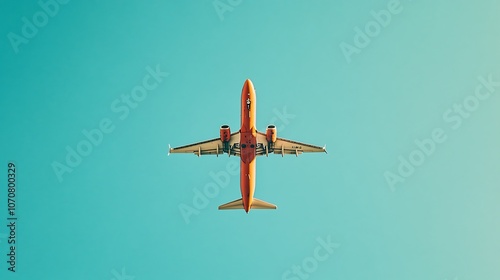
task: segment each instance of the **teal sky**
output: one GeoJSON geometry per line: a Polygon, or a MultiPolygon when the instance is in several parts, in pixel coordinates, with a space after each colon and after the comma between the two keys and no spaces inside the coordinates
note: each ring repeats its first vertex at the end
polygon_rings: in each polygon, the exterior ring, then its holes
{"type": "Polygon", "coordinates": [[[500,36],[499,2],[415,1],[247,1],[243,0],[118,2],[41,0],[28,2],[3,1],[0,5],[1,86],[0,104],[2,184],[0,195],[0,279],[138,279],[224,279],[463,280],[500,278],[500,226],[498,221],[500,185],[500,36]],[[239,130],[241,89],[246,78],[253,80],[257,94],[257,129],[264,131],[267,124],[276,123],[279,137],[327,146],[329,154],[258,157],[256,197],[279,206],[277,211],[218,211],[216,206],[239,198],[239,158],[222,156],[167,155],[168,145],[177,146],[218,137],[220,124],[230,124],[232,132],[239,130]],[[8,246],[7,163],[16,164],[16,273],[8,271],[8,246]]]}

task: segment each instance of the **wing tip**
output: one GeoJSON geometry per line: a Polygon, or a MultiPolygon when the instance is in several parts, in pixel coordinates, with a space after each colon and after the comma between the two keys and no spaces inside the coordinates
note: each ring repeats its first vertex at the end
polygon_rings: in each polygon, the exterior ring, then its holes
{"type": "Polygon", "coordinates": [[[170,144],[168,144],[168,153],[167,155],[168,157],[171,153],[172,149],[170,144]]]}
{"type": "Polygon", "coordinates": [[[323,150],[327,155],[328,153],[326,149],[326,143],[323,147],[323,150]]]}

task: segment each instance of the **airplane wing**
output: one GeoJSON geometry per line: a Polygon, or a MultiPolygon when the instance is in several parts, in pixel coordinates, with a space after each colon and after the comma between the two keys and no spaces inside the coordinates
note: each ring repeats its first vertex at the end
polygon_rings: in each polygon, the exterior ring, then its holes
{"type": "Polygon", "coordinates": [[[229,141],[226,145],[222,142],[220,138],[217,138],[196,143],[174,148],[169,148],[169,153],[192,153],[198,156],[205,155],[214,155],[218,156],[220,154],[228,153],[229,155],[233,155],[240,156],[240,150],[239,146],[240,136],[240,132],[232,133],[229,141]]]}
{"type": "Polygon", "coordinates": [[[298,156],[299,154],[313,152],[323,152],[327,153],[326,146],[322,147],[285,139],[277,137],[276,142],[271,145],[268,144],[265,133],[257,132],[257,149],[256,151],[257,155],[268,155],[269,153],[280,154],[283,156],[286,154],[292,154],[298,156]]]}

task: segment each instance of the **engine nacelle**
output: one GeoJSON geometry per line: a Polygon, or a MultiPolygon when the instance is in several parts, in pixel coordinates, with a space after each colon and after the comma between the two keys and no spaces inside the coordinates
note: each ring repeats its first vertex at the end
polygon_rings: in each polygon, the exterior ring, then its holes
{"type": "Polygon", "coordinates": [[[227,125],[222,125],[220,128],[220,138],[222,142],[226,142],[230,141],[231,135],[230,127],[227,125]]]}
{"type": "Polygon", "coordinates": [[[277,138],[277,130],[275,125],[268,125],[267,129],[266,130],[266,139],[268,142],[269,143],[275,143],[277,138]]]}

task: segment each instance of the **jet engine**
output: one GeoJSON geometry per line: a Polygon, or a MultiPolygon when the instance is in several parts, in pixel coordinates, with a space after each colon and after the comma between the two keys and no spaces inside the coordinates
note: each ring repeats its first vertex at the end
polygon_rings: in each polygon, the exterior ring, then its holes
{"type": "Polygon", "coordinates": [[[274,143],[276,142],[277,136],[277,130],[275,125],[268,125],[267,129],[266,130],[266,139],[269,144],[274,143]]]}
{"type": "Polygon", "coordinates": [[[220,128],[220,138],[222,142],[227,142],[229,141],[231,136],[230,127],[227,125],[222,125],[220,128]]]}
{"type": "MultiPolygon", "coordinates": [[[[231,133],[229,125],[222,125],[220,128],[220,140],[222,141],[223,147],[223,152],[225,152],[229,153],[229,142],[231,137],[231,133]]],[[[219,153],[218,151],[217,153],[219,153]]]]}

